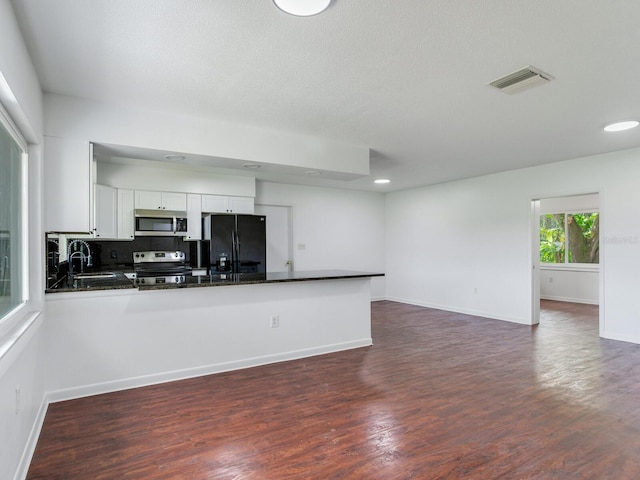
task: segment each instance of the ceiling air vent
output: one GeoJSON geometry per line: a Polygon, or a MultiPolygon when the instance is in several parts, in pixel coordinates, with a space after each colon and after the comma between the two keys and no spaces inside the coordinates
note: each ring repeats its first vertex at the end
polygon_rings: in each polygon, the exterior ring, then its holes
{"type": "Polygon", "coordinates": [[[529,65],[517,71],[493,81],[486,85],[494,87],[507,94],[514,94],[546,83],[554,79],[554,77],[536,68],[529,65]]]}

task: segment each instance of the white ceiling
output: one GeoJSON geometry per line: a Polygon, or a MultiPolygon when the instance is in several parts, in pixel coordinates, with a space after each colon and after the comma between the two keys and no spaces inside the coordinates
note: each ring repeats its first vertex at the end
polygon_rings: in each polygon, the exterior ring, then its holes
{"type": "Polygon", "coordinates": [[[286,15],[267,0],[11,0],[45,92],[261,126],[363,146],[371,148],[371,176],[345,180],[306,178],[298,171],[301,181],[372,190],[390,191],[640,146],[640,129],[605,135],[601,125],[619,119],[640,118],[640,2],[628,0],[396,0],[392,1],[336,0],[324,14],[303,18],[286,15]],[[515,95],[504,94],[485,84],[530,64],[556,77],[552,82],[515,95]],[[389,177],[393,182],[384,188],[371,183],[377,177],[389,177]]]}

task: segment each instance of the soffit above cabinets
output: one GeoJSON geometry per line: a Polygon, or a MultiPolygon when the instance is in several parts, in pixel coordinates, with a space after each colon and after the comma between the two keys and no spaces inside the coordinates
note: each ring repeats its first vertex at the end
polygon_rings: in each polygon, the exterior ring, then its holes
{"type": "Polygon", "coordinates": [[[98,162],[137,166],[198,170],[226,175],[243,176],[252,177],[260,180],[280,182],[284,179],[291,179],[293,183],[298,183],[302,180],[309,180],[313,184],[313,179],[318,177],[322,180],[328,180],[338,182],[348,182],[363,176],[355,173],[306,167],[252,161],[179,152],[170,152],[152,149],[108,144],[94,144],[94,156],[98,162]]]}

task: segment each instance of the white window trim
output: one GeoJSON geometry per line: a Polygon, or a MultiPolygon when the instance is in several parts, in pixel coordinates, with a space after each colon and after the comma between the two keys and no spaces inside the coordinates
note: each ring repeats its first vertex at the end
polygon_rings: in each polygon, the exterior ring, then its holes
{"type": "MultiPolygon", "coordinates": [[[[0,327],[5,327],[12,324],[12,320],[28,313],[28,307],[30,296],[29,284],[30,280],[29,275],[29,216],[28,211],[29,204],[28,199],[29,193],[28,186],[29,182],[28,157],[28,144],[2,103],[0,103],[0,123],[9,133],[12,138],[22,150],[21,163],[21,170],[22,180],[21,190],[22,196],[21,200],[22,230],[22,243],[21,248],[23,253],[22,272],[22,302],[0,319],[0,327]]],[[[3,349],[0,343],[0,358],[2,358],[3,349]]],[[[0,340],[4,330],[0,329],[0,340]]]]}
{"type": "MultiPolygon", "coordinates": [[[[565,255],[565,263],[548,263],[540,262],[540,270],[573,271],[588,271],[599,272],[600,268],[600,264],[580,263],[571,263],[567,261],[569,255],[565,255]]],[[[561,214],[565,215],[564,226],[566,236],[567,226],[567,215],[575,214],[594,213],[600,213],[599,208],[594,208],[592,209],[575,209],[560,211],[541,212],[539,216],[548,215],[556,215],[561,214]]],[[[538,230],[540,229],[539,224],[539,219],[538,222],[538,230]]]]}

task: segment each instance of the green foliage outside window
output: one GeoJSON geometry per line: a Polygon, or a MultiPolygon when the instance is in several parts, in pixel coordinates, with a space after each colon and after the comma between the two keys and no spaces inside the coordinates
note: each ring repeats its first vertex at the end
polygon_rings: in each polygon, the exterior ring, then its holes
{"type": "Polygon", "coordinates": [[[599,263],[599,212],[590,213],[556,214],[546,214],[540,216],[540,263],[584,263],[595,264],[599,263]]]}

